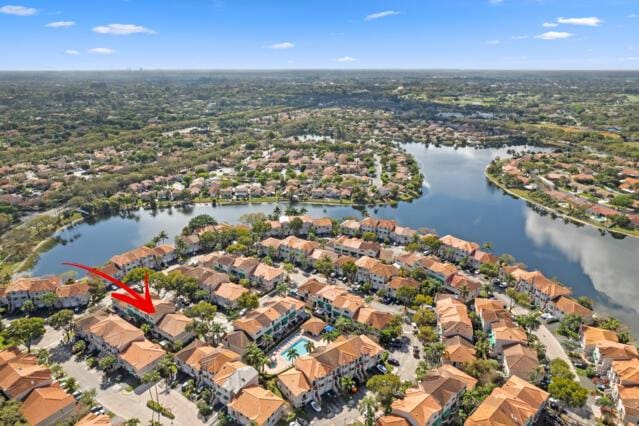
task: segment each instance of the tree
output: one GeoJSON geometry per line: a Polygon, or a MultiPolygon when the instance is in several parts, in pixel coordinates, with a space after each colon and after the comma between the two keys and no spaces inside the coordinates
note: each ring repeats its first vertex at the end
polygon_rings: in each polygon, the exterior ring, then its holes
{"type": "Polygon", "coordinates": [[[28,424],[21,414],[20,409],[20,402],[13,400],[0,400],[0,425],[23,426],[27,426],[28,424]]]}
{"type": "Polygon", "coordinates": [[[517,324],[524,328],[529,332],[536,329],[540,326],[540,322],[539,318],[540,316],[539,312],[533,312],[523,315],[519,315],[514,318],[517,324]]]}
{"type": "Polygon", "coordinates": [[[362,233],[362,239],[366,241],[376,241],[377,239],[377,235],[373,232],[369,231],[362,233]]]}
{"type": "Polygon", "coordinates": [[[238,302],[238,306],[244,309],[251,310],[257,308],[259,305],[259,298],[257,294],[250,292],[245,292],[239,297],[238,302]]]}
{"type": "Polygon", "coordinates": [[[45,321],[40,318],[19,318],[10,323],[6,331],[6,335],[11,339],[26,346],[28,353],[30,351],[33,341],[43,336],[45,332],[45,326],[44,328],[45,321]]]}
{"type": "Polygon", "coordinates": [[[305,342],[305,349],[307,353],[311,353],[314,351],[315,347],[314,341],[308,340],[305,342]]]}
{"type": "Polygon", "coordinates": [[[578,303],[584,307],[591,310],[593,309],[593,303],[591,299],[586,296],[581,296],[576,299],[577,303],[578,303]]]}
{"type": "Polygon", "coordinates": [[[65,335],[65,342],[71,341],[70,340],[74,325],[73,322],[74,315],[72,310],[67,309],[63,309],[58,311],[52,315],[48,318],[48,324],[56,330],[63,330],[65,335]]]}
{"type": "Polygon", "coordinates": [[[264,347],[269,348],[274,342],[274,338],[272,334],[268,333],[264,335],[263,335],[261,339],[261,342],[264,347]]]}
{"type": "Polygon", "coordinates": [[[114,357],[116,356],[110,355],[106,355],[101,359],[99,360],[98,365],[101,370],[106,371],[110,371],[117,363],[117,358],[114,357]]]}
{"type": "Polygon", "coordinates": [[[612,331],[616,331],[620,328],[621,324],[621,322],[617,319],[613,317],[608,317],[608,318],[600,322],[599,326],[604,329],[612,331]]]}
{"type": "Polygon", "coordinates": [[[365,426],[373,426],[375,419],[375,413],[377,409],[377,403],[374,397],[369,395],[362,398],[358,406],[358,408],[360,413],[365,416],[366,420],[365,422],[365,426]]]}
{"type": "Polygon", "coordinates": [[[79,355],[84,353],[86,349],[86,342],[83,340],[77,340],[74,344],[72,348],[72,352],[79,355]]]}
{"type": "Polygon", "coordinates": [[[298,217],[294,217],[289,223],[289,229],[294,233],[292,234],[298,235],[301,230],[303,227],[303,221],[298,217]]]}
{"type": "Polygon", "coordinates": [[[204,338],[208,341],[218,342],[217,341],[218,334],[214,331],[215,318],[217,310],[216,306],[206,301],[200,301],[186,311],[187,315],[195,319],[191,323],[187,325],[187,329],[204,338]]]}
{"type": "Polygon", "coordinates": [[[27,315],[34,311],[35,311],[36,308],[32,300],[30,299],[28,299],[24,301],[21,307],[21,310],[27,315]]]}
{"type": "Polygon", "coordinates": [[[43,306],[49,310],[53,308],[58,301],[58,298],[55,293],[51,292],[47,292],[42,295],[41,300],[43,306]]]}
{"type": "Polygon", "coordinates": [[[316,269],[322,274],[326,276],[330,275],[333,271],[334,270],[334,266],[331,260],[326,256],[324,256],[324,257],[317,261],[315,265],[316,269]]]}
{"type": "Polygon", "coordinates": [[[420,326],[417,337],[420,341],[425,344],[435,342],[439,340],[437,333],[433,327],[429,326],[420,326]]]}
{"type": "Polygon", "coordinates": [[[550,395],[571,407],[581,407],[585,405],[588,397],[588,390],[576,382],[572,378],[560,377],[553,377],[553,378],[548,388],[550,395]]]}
{"type": "Polygon", "coordinates": [[[254,367],[258,372],[263,373],[264,367],[268,362],[267,358],[260,348],[255,343],[251,343],[247,348],[244,357],[245,362],[250,365],[254,367]]]}
{"type": "Polygon", "coordinates": [[[468,374],[474,377],[479,381],[480,385],[484,385],[492,383],[498,384],[501,380],[501,375],[498,362],[494,360],[483,359],[479,359],[463,364],[461,369],[468,374]]]}
{"type": "Polygon", "coordinates": [[[355,386],[355,382],[352,376],[348,376],[346,375],[341,377],[339,382],[341,390],[345,393],[346,393],[351,390],[355,386]]]}
{"type": "Polygon", "coordinates": [[[424,346],[424,355],[427,361],[432,364],[438,366],[441,362],[441,358],[445,350],[445,345],[441,342],[434,342],[428,344],[424,346]]]}
{"type": "Polygon", "coordinates": [[[570,313],[564,316],[561,321],[557,329],[558,333],[569,338],[578,339],[579,335],[579,331],[581,326],[583,322],[583,318],[577,314],[570,313]]]}
{"type": "Polygon", "coordinates": [[[356,264],[353,261],[349,260],[342,265],[342,270],[344,274],[348,279],[350,281],[354,281],[358,268],[356,264]]]}
{"type": "Polygon", "coordinates": [[[415,302],[415,298],[417,295],[418,291],[416,288],[405,286],[399,288],[396,292],[396,296],[398,300],[400,300],[403,305],[411,305],[415,302]]]}
{"type": "Polygon", "coordinates": [[[489,384],[476,386],[473,390],[467,390],[462,397],[458,413],[461,420],[460,424],[483,402],[496,386],[496,384],[490,383],[489,384]]]}
{"type": "Polygon", "coordinates": [[[300,356],[299,352],[297,350],[294,346],[289,347],[284,353],[288,359],[292,362],[300,356]]]}
{"type": "Polygon", "coordinates": [[[388,373],[388,374],[372,376],[366,383],[367,388],[376,394],[377,401],[382,405],[386,412],[390,412],[390,407],[395,397],[394,395],[400,391],[401,385],[401,379],[396,375],[388,373]]]}

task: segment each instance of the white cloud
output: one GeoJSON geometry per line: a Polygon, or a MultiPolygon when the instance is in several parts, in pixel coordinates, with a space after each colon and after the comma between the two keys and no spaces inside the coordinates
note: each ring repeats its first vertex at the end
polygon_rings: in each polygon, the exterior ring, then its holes
{"type": "Polygon", "coordinates": [[[545,40],[553,40],[566,39],[572,37],[573,35],[572,33],[564,32],[551,31],[535,36],[535,38],[545,40]]]}
{"type": "Polygon", "coordinates": [[[632,19],[637,18],[639,17],[639,14],[633,13],[631,14],[630,15],[629,13],[628,18],[632,19]]]}
{"type": "Polygon", "coordinates": [[[527,35],[519,35],[515,36],[512,36],[512,39],[515,40],[520,40],[527,39],[530,37],[527,35]]]}
{"type": "Polygon", "coordinates": [[[488,1],[492,4],[499,4],[503,2],[505,0],[490,0],[488,1]]]}
{"type": "Polygon", "coordinates": [[[344,63],[353,62],[357,60],[358,59],[348,56],[345,56],[337,58],[337,61],[340,62],[344,63]]]}
{"type": "Polygon", "coordinates": [[[399,13],[398,11],[392,10],[387,10],[381,12],[373,13],[368,15],[363,19],[366,21],[374,20],[390,16],[398,15],[399,13]]]}
{"type": "Polygon", "coordinates": [[[278,50],[285,49],[289,49],[295,47],[295,44],[287,41],[288,42],[282,42],[264,46],[265,48],[278,50]]]}
{"type": "Polygon", "coordinates": [[[110,48],[100,47],[96,47],[98,48],[93,48],[88,50],[89,53],[95,54],[99,54],[106,55],[115,53],[115,50],[110,48]]]}
{"type": "Polygon", "coordinates": [[[126,35],[142,33],[147,34],[155,34],[154,30],[147,28],[143,26],[131,24],[121,24],[116,23],[94,27],[93,31],[100,34],[121,35],[126,35]]]}
{"type": "Polygon", "coordinates": [[[542,25],[543,27],[548,28],[553,28],[558,26],[559,24],[551,22],[544,22],[542,25]]]}
{"type": "Polygon", "coordinates": [[[54,21],[56,22],[51,22],[46,24],[45,26],[47,27],[54,28],[65,28],[70,27],[75,25],[75,21],[54,21]]]}
{"type": "Polygon", "coordinates": [[[17,5],[6,5],[1,7],[0,8],[0,13],[12,15],[23,16],[29,16],[37,14],[37,9],[29,7],[17,5]]]}
{"type": "Polygon", "coordinates": [[[557,19],[558,23],[562,24],[566,24],[584,26],[599,26],[603,21],[597,17],[570,18],[565,18],[561,17],[557,19]]]}
{"type": "Polygon", "coordinates": [[[491,45],[499,45],[501,43],[500,40],[488,40],[487,39],[486,44],[491,45]]]}
{"type": "Polygon", "coordinates": [[[67,51],[66,49],[64,53],[68,55],[75,56],[80,55],[80,52],[76,50],[72,49],[68,49],[67,51]]]}

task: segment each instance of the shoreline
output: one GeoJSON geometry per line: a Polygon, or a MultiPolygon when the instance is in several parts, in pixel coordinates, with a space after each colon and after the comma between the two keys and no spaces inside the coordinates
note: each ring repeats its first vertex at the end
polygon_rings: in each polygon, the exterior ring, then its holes
{"type": "Polygon", "coordinates": [[[593,228],[633,238],[639,239],[639,235],[633,233],[629,233],[629,231],[617,228],[610,228],[585,220],[573,217],[557,210],[544,205],[527,197],[525,197],[507,188],[494,177],[487,172],[488,165],[484,171],[484,175],[490,182],[503,191],[512,196],[545,210],[546,211],[571,222],[593,227],[593,228]]]}

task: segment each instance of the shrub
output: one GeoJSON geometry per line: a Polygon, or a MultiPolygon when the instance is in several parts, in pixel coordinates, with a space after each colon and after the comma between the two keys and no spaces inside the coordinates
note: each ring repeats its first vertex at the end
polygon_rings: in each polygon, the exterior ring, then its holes
{"type": "Polygon", "coordinates": [[[175,415],[167,408],[163,406],[159,403],[155,401],[151,400],[148,400],[146,405],[150,409],[161,414],[162,415],[170,419],[174,419],[175,415]]]}

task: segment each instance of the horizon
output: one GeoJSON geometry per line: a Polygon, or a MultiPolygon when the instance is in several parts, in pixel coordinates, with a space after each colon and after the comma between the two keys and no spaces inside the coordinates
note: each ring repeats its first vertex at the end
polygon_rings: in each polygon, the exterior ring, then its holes
{"type": "Polygon", "coordinates": [[[404,0],[343,3],[336,0],[318,2],[227,0],[172,2],[168,0],[113,0],[96,4],[67,0],[14,0],[0,3],[0,36],[9,41],[0,47],[1,71],[69,71],[182,70],[377,70],[552,71],[639,71],[639,4],[626,0],[458,0],[451,2],[404,0]]]}

